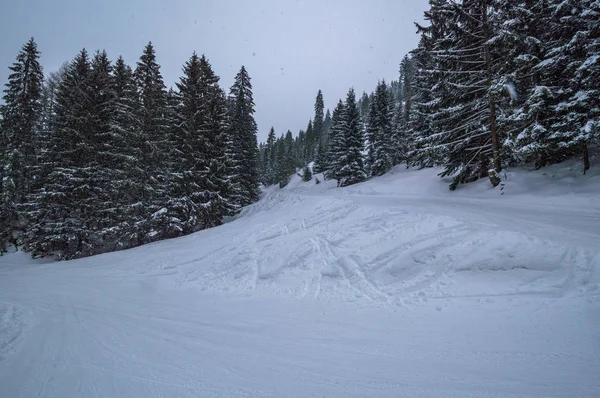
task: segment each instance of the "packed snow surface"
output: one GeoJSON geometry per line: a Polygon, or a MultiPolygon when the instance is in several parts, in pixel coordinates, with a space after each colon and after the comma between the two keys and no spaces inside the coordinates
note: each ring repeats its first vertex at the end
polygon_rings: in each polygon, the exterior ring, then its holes
{"type": "Polygon", "coordinates": [[[383,177],[340,190],[332,181],[303,182],[296,175],[285,189],[267,188],[261,200],[223,226],[184,237],[129,250],[68,262],[37,261],[18,251],[0,258],[0,397],[542,397],[600,397],[600,177],[563,164],[535,172],[518,171],[502,174],[504,186],[494,189],[484,180],[451,192],[436,175],[439,170],[406,170],[400,167],[383,177]]]}

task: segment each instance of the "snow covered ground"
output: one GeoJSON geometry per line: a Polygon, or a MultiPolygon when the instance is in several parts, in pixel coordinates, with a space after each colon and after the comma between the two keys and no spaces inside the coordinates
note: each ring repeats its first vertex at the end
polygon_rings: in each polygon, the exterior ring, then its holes
{"type": "Polygon", "coordinates": [[[246,209],[239,218],[219,228],[126,251],[67,262],[33,261],[21,252],[0,257],[0,397],[385,397],[600,397],[600,174],[582,175],[567,163],[535,172],[513,171],[506,175],[504,190],[491,189],[487,181],[476,182],[451,193],[433,170],[406,170],[400,167],[388,175],[344,189],[335,188],[332,181],[303,183],[296,175],[286,189],[268,188],[260,202],[246,209]]]}

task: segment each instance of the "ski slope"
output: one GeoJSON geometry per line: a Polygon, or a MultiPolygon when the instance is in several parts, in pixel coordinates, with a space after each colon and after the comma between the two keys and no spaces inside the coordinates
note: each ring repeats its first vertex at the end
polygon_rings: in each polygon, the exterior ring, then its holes
{"type": "Polygon", "coordinates": [[[261,200],[221,227],[135,249],[66,262],[31,259],[19,252],[0,257],[0,397],[521,397],[600,397],[600,174],[581,175],[569,162],[536,172],[513,171],[506,175],[504,190],[492,189],[484,180],[450,193],[435,169],[409,171],[399,167],[385,176],[339,190],[332,181],[303,183],[296,175],[285,189],[267,188],[261,200]]]}

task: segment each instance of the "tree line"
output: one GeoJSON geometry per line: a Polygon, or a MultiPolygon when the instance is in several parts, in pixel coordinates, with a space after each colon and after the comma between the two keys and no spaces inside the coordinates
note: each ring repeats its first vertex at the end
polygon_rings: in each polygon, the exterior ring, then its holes
{"type": "Polygon", "coordinates": [[[58,71],[44,78],[36,43],[32,39],[25,44],[11,67],[0,110],[1,170],[0,253],[12,244],[32,253],[35,257],[52,255],[60,259],[69,259],[137,246],[157,240],[179,236],[221,224],[224,218],[235,214],[240,208],[257,200],[259,195],[257,134],[251,79],[243,65],[227,95],[219,85],[219,80],[206,57],[193,54],[183,67],[183,74],[174,88],[167,90],[151,42],[147,45],[133,69],[120,57],[112,64],[105,51],[98,51],[91,57],[85,49],[58,71]]]}
{"type": "Polygon", "coordinates": [[[365,94],[357,102],[353,89],[323,121],[321,92],[317,97],[314,116],[306,129],[293,138],[291,132],[276,139],[273,131],[266,143],[260,145],[262,178],[263,183],[287,184],[287,175],[314,160],[314,171],[324,172],[326,178],[335,178],[341,187],[384,173],[400,162],[415,167],[442,166],[441,177],[452,176],[451,188],[489,175],[496,185],[499,181],[498,173],[506,166],[533,164],[538,168],[572,158],[581,158],[583,173],[590,168],[589,148],[598,145],[600,133],[600,0],[430,0],[423,25],[416,25],[420,38],[418,46],[401,61],[399,79],[390,83],[380,82],[373,93],[365,94]]]}
{"type": "Polygon", "coordinates": [[[278,136],[272,127],[265,143],[257,144],[252,87],[247,71],[242,67],[227,95],[205,57],[194,54],[183,67],[183,75],[174,89],[166,89],[150,43],[133,69],[120,57],[113,65],[103,50],[90,57],[84,49],[58,72],[44,78],[33,39],[23,47],[11,69],[0,112],[1,166],[0,252],[13,243],[38,256],[52,255],[65,259],[131,247],[220,225],[223,219],[258,199],[259,184],[286,186],[290,176],[303,167],[306,180],[314,171],[344,187],[387,172],[396,165],[442,168],[441,177],[452,176],[450,189],[488,175],[494,185],[499,182],[498,173],[506,166],[533,164],[539,168],[571,158],[580,158],[584,174],[590,167],[590,149],[598,145],[600,133],[600,0],[430,0],[424,24],[416,24],[419,45],[401,60],[398,80],[379,82],[374,92],[357,97],[353,89],[330,110],[324,107],[323,92],[317,92],[313,117],[296,136],[290,130],[278,136]]]}

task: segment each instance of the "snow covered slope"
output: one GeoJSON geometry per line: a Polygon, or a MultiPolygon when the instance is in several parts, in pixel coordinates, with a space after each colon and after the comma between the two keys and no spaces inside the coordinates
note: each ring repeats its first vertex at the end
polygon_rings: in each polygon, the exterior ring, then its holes
{"type": "Polygon", "coordinates": [[[0,257],[0,397],[213,396],[279,397],[283,396],[496,397],[599,397],[600,389],[600,175],[581,176],[578,169],[566,163],[535,172],[514,171],[507,174],[502,192],[482,180],[451,193],[433,169],[416,171],[399,168],[383,177],[340,190],[330,181],[304,183],[296,175],[285,189],[269,188],[258,203],[247,208],[239,218],[219,228],[126,251],[61,263],[35,262],[21,252],[0,257]]]}

